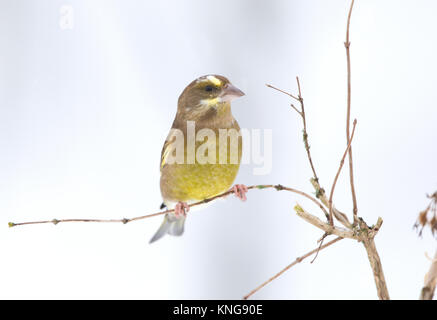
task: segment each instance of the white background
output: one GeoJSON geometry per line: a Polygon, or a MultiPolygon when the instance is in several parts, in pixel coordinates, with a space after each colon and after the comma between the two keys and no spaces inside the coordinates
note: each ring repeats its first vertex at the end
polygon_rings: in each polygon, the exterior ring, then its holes
{"type": "MultiPolygon", "coordinates": [[[[253,165],[242,166],[236,182],[245,184],[278,183],[312,192],[308,180],[311,176],[302,142],[300,122],[287,97],[265,87],[266,82],[296,93],[295,75],[300,75],[307,111],[311,150],[323,186],[329,190],[345,146],[346,64],[343,42],[349,1],[255,1],[251,0],[193,1],[34,1],[0,0],[0,298],[187,298],[219,298],[238,299],[314,246],[323,233],[299,219],[292,209],[296,202],[322,217],[313,204],[292,194],[269,190],[251,191],[245,204],[232,197],[189,215],[183,238],[165,238],[150,246],[147,242],[161,223],[161,217],[128,224],[72,224],[28,226],[9,229],[6,223],[59,218],[114,218],[131,217],[157,211],[161,201],[159,187],[159,160],[161,148],[174,116],[178,95],[189,82],[204,74],[215,73],[225,75],[247,95],[233,103],[233,113],[243,128],[273,129],[273,171],[267,176],[253,176],[253,165]],[[74,11],[74,29],[60,28],[61,5],[71,5],[74,11]]],[[[436,3],[432,1],[357,1],[351,27],[353,82],[352,117],[359,119],[354,145],[359,214],[371,225],[382,215],[385,222],[376,240],[392,299],[417,299],[429,263],[424,252],[433,255],[436,243],[427,230],[421,240],[412,229],[417,215],[429,203],[424,194],[437,190],[436,162],[437,76],[436,3]]],[[[320,253],[315,263],[303,262],[255,295],[260,299],[377,299],[372,273],[362,245],[345,239],[320,253]]],[[[344,211],[352,209],[346,169],[336,187],[335,202],[344,211]]]]}

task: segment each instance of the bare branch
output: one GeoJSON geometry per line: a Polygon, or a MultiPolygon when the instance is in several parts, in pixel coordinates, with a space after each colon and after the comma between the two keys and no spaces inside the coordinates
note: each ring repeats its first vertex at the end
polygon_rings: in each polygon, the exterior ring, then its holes
{"type": "MultiPolygon", "coordinates": [[[[329,211],[329,202],[327,197],[326,196],[324,189],[320,187],[320,184],[312,178],[310,181],[316,191],[316,197],[321,200],[321,201],[328,209],[329,211]]],[[[335,208],[333,204],[332,209],[333,213],[336,219],[346,227],[348,228],[352,228],[353,226],[349,221],[346,215],[342,212],[335,208]]]]}
{"type": "Polygon", "coordinates": [[[279,89],[269,84],[266,84],[267,87],[271,88],[280,92],[287,95],[300,102],[300,99],[297,97],[288,92],[281,89],[279,89]]]}
{"type": "Polygon", "coordinates": [[[298,96],[301,106],[301,113],[303,124],[303,138],[307,155],[313,174],[314,180],[319,181],[312,159],[310,151],[310,148],[308,140],[308,136],[306,118],[304,102],[302,95],[299,77],[296,77],[296,79],[298,87],[298,96]]]}
{"type": "Polygon", "coordinates": [[[291,106],[301,117],[302,115],[301,111],[299,111],[292,103],[291,106]]]}
{"type": "Polygon", "coordinates": [[[295,265],[301,262],[305,259],[323,249],[328,247],[337,242],[343,239],[344,238],[338,237],[337,238],[329,242],[324,245],[317,248],[300,257],[296,258],[294,262],[290,264],[275,275],[266,281],[250,292],[250,293],[243,297],[243,299],[247,299],[264,287],[268,284],[276,279],[281,275],[291,268],[295,265]]]}
{"type": "MultiPolygon", "coordinates": [[[[344,44],[346,49],[347,63],[347,113],[346,128],[347,144],[349,144],[351,138],[350,133],[350,125],[351,103],[351,70],[350,47],[349,34],[351,17],[354,4],[354,0],[352,0],[348,16],[347,23],[346,40],[344,44]]],[[[358,216],[357,217],[358,211],[354,179],[353,167],[352,148],[349,148],[349,167],[350,181],[351,191],[353,203],[353,216],[354,224],[356,224],[358,216]]]]}
{"type": "MultiPolygon", "coordinates": [[[[52,223],[56,225],[60,223],[75,222],[82,222],[105,223],[121,223],[126,224],[130,222],[141,220],[149,218],[156,216],[174,212],[174,209],[171,209],[133,218],[111,219],[58,219],[46,220],[30,222],[23,222],[17,223],[9,222],[9,227],[21,226],[24,225],[45,224],[52,223]]],[[[280,185],[254,185],[248,187],[248,190],[257,189],[269,189],[273,188],[279,191],[284,190],[301,195],[301,196],[305,197],[315,203],[324,213],[328,217],[329,215],[327,211],[324,207],[318,200],[306,193],[302,191],[293,188],[287,187],[280,185]]],[[[228,191],[216,196],[195,203],[190,205],[190,207],[194,207],[202,204],[207,203],[220,198],[223,198],[235,192],[232,189],[228,191]]]]}
{"type": "Polygon", "coordinates": [[[437,283],[437,251],[436,251],[429,270],[425,277],[424,281],[424,285],[421,291],[420,299],[423,300],[432,300],[433,298],[437,283]]]}
{"type": "Polygon", "coordinates": [[[340,227],[336,227],[328,223],[324,222],[315,216],[305,211],[298,203],[294,208],[298,216],[314,226],[329,234],[333,234],[343,238],[347,238],[356,240],[361,241],[361,237],[357,234],[354,233],[354,231],[340,227]]]}
{"type": "Polygon", "coordinates": [[[316,259],[318,256],[318,254],[323,244],[324,240],[328,235],[329,237],[329,234],[325,232],[322,237],[318,240],[318,243],[320,243],[319,247],[316,253],[314,258],[313,259],[310,263],[312,264],[316,259]]]}
{"type": "Polygon", "coordinates": [[[354,180],[352,150],[351,146],[356,126],[356,120],[354,121],[352,135],[350,131],[351,103],[351,73],[350,42],[349,38],[351,17],[355,0],[352,0],[349,11],[347,22],[345,47],[347,59],[347,114],[346,125],[347,147],[345,152],[340,162],[339,168],[333,182],[329,199],[326,198],[325,190],[321,187],[313,165],[308,142],[308,136],[306,128],[306,120],[305,111],[299,79],[297,76],[298,94],[298,98],[284,91],[269,85],[268,86],[281,92],[286,94],[299,101],[301,105],[301,111],[292,106],[302,118],[304,127],[303,131],[305,147],[314,177],[310,180],[316,192],[316,198],[321,200],[324,205],[329,209],[328,223],[323,222],[318,218],[308,213],[298,205],[295,206],[296,213],[302,218],[311,224],[322,230],[327,234],[334,234],[340,237],[353,239],[362,242],[367,252],[370,265],[372,269],[379,298],[382,299],[389,299],[388,291],[380,259],[374,242],[374,238],[382,225],[382,219],[379,217],[375,226],[370,227],[357,215],[358,210],[354,180]],[[349,164],[349,171],[351,191],[353,203],[353,224],[350,223],[346,215],[335,208],[332,203],[335,187],[345,161],[346,156],[348,156],[349,164]],[[346,227],[346,229],[334,226],[333,215],[346,227]]]}
{"type": "Polygon", "coordinates": [[[384,300],[388,300],[390,299],[388,290],[380,258],[376,248],[375,243],[373,238],[364,239],[363,243],[368,255],[368,257],[373,273],[379,299],[384,300]]]}
{"type": "Polygon", "coordinates": [[[335,188],[338,179],[342,169],[344,162],[346,156],[351,147],[352,142],[355,131],[357,120],[355,119],[353,124],[353,128],[352,132],[351,137],[349,140],[349,142],[340,162],[340,165],[337,172],[332,185],[329,200],[329,221],[331,225],[333,225],[332,206],[332,201],[335,188]]]}
{"type": "Polygon", "coordinates": [[[314,180],[319,181],[312,159],[308,140],[308,136],[306,118],[304,100],[302,96],[301,87],[299,79],[299,77],[296,77],[297,84],[298,88],[298,97],[295,96],[281,89],[279,89],[271,85],[267,84],[265,85],[268,87],[278,91],[287,95],[300,102],[301,108],[301,110],[298,110],[292,103],[291,106],[301,117],[303,122],[303,139],[304,143],[311,169],[312,169],[314,180]]]}

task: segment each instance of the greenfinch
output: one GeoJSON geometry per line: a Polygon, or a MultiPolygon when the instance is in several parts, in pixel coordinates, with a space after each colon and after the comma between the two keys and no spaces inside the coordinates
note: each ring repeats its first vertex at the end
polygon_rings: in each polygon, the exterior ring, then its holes
{"type": "MultiPolygon", "coordinates": [[[[191,82],[183,91],[178,100],[177,112],[172,127],[161,152],[160,177],[160,187],[163,200],[162,208],[174,209],[173,213],[166,214],[160,227],[150,241],[151,243],[161,238],[166,234],[178,236],[183,235],[186,216],[191,204],[215,196],[229,190],[233,184],[240,166],[242,151],[242,140],[239,125],[231,113],[231,101],[245,94],[231,83],[228,79],[219,75],[205,75],[191,82]]],[[[233,190],[235,195],[242,200],[246,200],[247,187],[243,185],[234,185],[233,190]]]]}

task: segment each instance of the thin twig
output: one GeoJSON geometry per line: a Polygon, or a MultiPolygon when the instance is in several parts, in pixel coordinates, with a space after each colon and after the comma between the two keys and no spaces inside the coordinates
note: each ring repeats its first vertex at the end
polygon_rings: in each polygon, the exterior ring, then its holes
{"type": "Polygon", "coordinates": [[[350,150],[357,122],[356,118],[353,124],[353,128],[352,132],[351,137],[349,140],[349,142],[340,162],[340,166],[339,167],[332,185],[329,200],[329,221],[331,225],[333,225],[332,206],[332,201],[335,188],[338,179],[344,164],[344,161],[349,150],[350,150]]]}
{"type": "Polygon", "coordinates": [[[266,84],[267,87],[271,88],[280,92],[287,95],[300,102],[300,99],[297,97],[288,92],[281,89],[275,87],[269,84],[266,84]]]}
{"type": "Polygon", "coordinates": [[[313,254],[323,249],[328,247],[337,242],[343,239],[344,238],[338,237],[337,238],[329,242],[324,245],[313,250],[302,256],[297,258],[294,262],[290,264],[275,275],[266,281],[250,292],[250,293],[243,297],[243,299],[247,299],[264,287],[271,282],[277,278],[295,265],[301,262],[313,254]]]}
{"type": "Polygon", "coordinates": [[[299,102],[301,106],[301,110],[298,110],[292,103],[291,106],[301,117],[303,122],[303,139],[308,158],[313,174],[314,179],[319,182],[319,179],[316,172],[315,167],[312,160],[308,138],[307,126],[305,110],[304,100],[302,96],[301,87],[299,77],[296,77],[297,84],[298,88],[298,97],[284,90],[275,87],[267,83],[266,86],[273,89],[278,91],[291,97],[299,102]]]}
{"type": "MultiPolygon", "coordinates": [[[[174,208],[169,210],[167,210],[145,215],[132,218],[112,219],[57,219],[47,220],[28,222],[23,222],[17,223],[9,222],[9,227],[12,227],[26,225],[42,224],[53,223],[55,226],[59,223],[74,222],[82,222],[105,223],[121,223],[125,224],[134,221],[142,220],[148,218],[156,216],[174,212],[174,208]]],[[[322,204],[316,199],[310,195],[302,191],[292,188],[283,186],[279,184],[277,185],[257,185],[249,186],[247,190],[258,189],[266,189],[273,188],[279,191],[284,190],[294,193],[298,194],[305,197],[315,203],[324,213],[328,218],[329,214],[322,204]]],[[[193,207],[210,202],[217,199],[222,198],[234,193],[232,189],[228,191],[218,195],[195,203],[190,205],[190,207],[193,207]]]]}
{"type": "MultiPolygon", "coordinates": [[[[347,21],[346,40],[344,44],[346,49],[347,63],[347,115],[346,126],[347,144],[349,144],[351,138],[350,131],[350,126],[351,104],[351,70],[350,47],[349,34],[351,17],[354,4],[354,0],[352,0],[349,12],[347,21]]],[[[357,223],[358,214],[358,210],[354,179],[353,165],[352,148],[349,148],[349,170],[351,191],[353,203],[353,213],[354,223],[357,223]]]]}
{"type": "Polygon", "coordinates": [[[291,106],[301,117],[302,115],[301,111],[299,111],[292,103],[291,106]]]}
{"type": "Polygon", "coordinates": [[[298,87],[298,96],[301,106],[301,115],[303,123],[303,137],[308,159],[312,170],[314,179],[317,181],[319,181],[312,159],[310,151],[310,145],[309,147],[307,128],[305,109],[304,102],[301,91],[300,80],[299,82],[299,77],[296,77],[296,79],[298,87]]]}
{"type": "Polygon", "coordinates": [[[314,258],[313,259],[310,263],[312,264],[316,259],[318,257],[318,253],[319,253],[321,247],[322,247],[324,240],[329,234],[325,232],[324,234],[318,242],[320,243],[319,246],[319,247],[316,253],[314,258]]]}

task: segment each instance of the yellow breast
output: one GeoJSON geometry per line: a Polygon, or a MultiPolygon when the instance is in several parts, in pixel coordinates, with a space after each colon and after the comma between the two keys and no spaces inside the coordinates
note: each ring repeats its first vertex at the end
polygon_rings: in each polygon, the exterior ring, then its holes
{"type": "MultiPolygon", "coordinates": [[[[164,164],[161,168],[161,192],[164,200],[173,201],[191,201],[202,200],[217,195],[230,189],[237,175],[240,165],[242,150],[242,141],[241,136],[237,138],[238,143],[233,145],[230,136],[225,144],[223,139],[219,140],[219,129],[215,129],[216,137],[216,141],[206,141],[196,142],[195,147],[196,155],[199,151],[199,148],[204,151],[206,144],[215,142],[216,146],[216,154],[214,163],[203,163],[197,156],[192,164],[187,163],[187,144],[185,144],[185,162],[182,164],[164,164]],[[237,156],[232,158],[233,153],[235,156],[235,150],[232,150],[232,146],[237,147],[237,156]],[[222,156],[226,154],[225,158],[222,156]]],[[[239,132],[240,129],[236,121],[233,127],[239,132]]]]}

